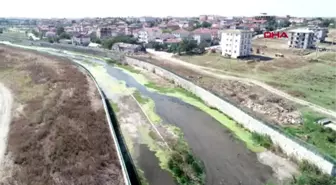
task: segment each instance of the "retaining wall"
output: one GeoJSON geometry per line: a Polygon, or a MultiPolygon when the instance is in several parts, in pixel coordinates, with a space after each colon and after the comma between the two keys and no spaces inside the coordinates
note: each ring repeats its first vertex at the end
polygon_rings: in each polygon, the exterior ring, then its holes
{"type": "Polygon", "coordinates": [[[298,160],[306,160],[320,168],[322,172],[332,175],[336,175],[335,173],[336,171],[335,162],[319,153],[315,151],[310,150],[304,143],[300,143],[293,138],[289,137],[280,131],[254,118],[240,109],[206,90],[179,76],[171,72],[149,63],[132,58],[126,56],[125,62],[131,65],[138,66],[152,72],[155,71],[155,74],[172,81],[176,84],[191,92],[200,98],[208,105],[212,107],[216,108],[236,121],[252,132],[256,132],[260,134],[265,134],[270,136],[274,144],[279,146],[288,156],[292,156],[298,160]]]}

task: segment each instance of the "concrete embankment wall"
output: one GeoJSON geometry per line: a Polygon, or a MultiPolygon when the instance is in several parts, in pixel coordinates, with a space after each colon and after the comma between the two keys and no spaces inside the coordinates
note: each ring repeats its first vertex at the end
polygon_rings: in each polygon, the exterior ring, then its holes
{"type": "Polygon", "coordinates": [[[274,144],[279,146],[283,151],[286,154],[293,157],[298,160],[306,160],[315,165],[319,167],[323,172],[328,174],[335,175],[336,170],[334,161],[316,151],[312,146],[308,145],[289,136],[283,133],[278,129],[274,128],[270,125],[256,119],[232,104],[220,98],[208,91],[177,75],[172,72],[166,70],[152,64],[132,58],[126,57],[124,61],[130,65],[134,65],[143,68],[156,74],[171,81],[187,90],[191,92],[200,98],[208,105],[212,107],[216,108],[225,114],[229,116],[240,124],[252,132],[256,132],[261,134],[265,134],[270,136],[274,144]]]}

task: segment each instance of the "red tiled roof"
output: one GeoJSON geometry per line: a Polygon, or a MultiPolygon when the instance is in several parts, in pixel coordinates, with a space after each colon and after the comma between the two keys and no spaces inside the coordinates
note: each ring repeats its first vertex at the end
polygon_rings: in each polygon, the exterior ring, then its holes
{"type": "Polygon", "coordinates": [[[181,39],[177,38],[173,38],[175,39],[168,39],[164,42],[167,43],[177,43],[181,42],[181,39]]]}
{"type": "Polygon", "coordinates": [[[189,31],[183,29],[180,29],[173,31],[173,33],[189,33],[189,31]]]}
{"type": "Polygon", "coordinates": [[[216,28],[211,29],[207,28],[200,28],[193,31],[193,33],[197,34],[208,33],[212,35],[218,34],[218,30],[220,29],[214,29],[216,28]]]}

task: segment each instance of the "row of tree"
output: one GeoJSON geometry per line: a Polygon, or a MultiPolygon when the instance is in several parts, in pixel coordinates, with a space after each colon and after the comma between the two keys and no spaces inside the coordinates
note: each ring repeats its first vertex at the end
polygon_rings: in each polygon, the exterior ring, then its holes
{"type": "Polygon", "coordinates": [[[132,44],[137,44],[137,39],[131,36],[119,36],[111,38],[101,41],[98,41],[102,44],[103,48],[110,49],[111,49],[114,44],[120,42],[132,44]]]}
{"type": "Polygon", "coordinates": [[[175,43],[171,44],[163,43],[153,42],[148,45],[148,47],[153,48],[157,51],[164,51],[172,53],[176,53],[180,55],[183,54],[191,55],[192,54],[201,54],[205,52],[205,48],[211,45],[210,44],[210,43],[206,41],[204,41],[199,44],[197,44],[197,41],[192,39],[184,39],[179,43],[175,43]]]}

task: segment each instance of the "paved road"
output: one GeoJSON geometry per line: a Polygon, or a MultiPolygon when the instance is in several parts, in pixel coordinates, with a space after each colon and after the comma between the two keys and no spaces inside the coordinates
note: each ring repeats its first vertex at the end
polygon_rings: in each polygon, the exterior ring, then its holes
{"type": "Polygon", "coordinates": [[[159,52],[149,49],[147,51],[152,54],[159,59],[169,60],[169,61],[189,68],[190,69],[194,70],[202,74],[205,74],[216,78],[225,79],[230,79],[239,81],[252,83],[261,87],[271,92],[272,93],[282,97],[293,102],[309,107],[315,111],[325,114],[326,114],[335,118],[336,118],[336,112],[332,110],[324,108],[318,105],[312,103],[292,96],[286,93],[267,84],[256,80],[242,77],[238,77],[229,75],[225,75],[217,73],[216,72],[217,69],[206,67],[200,66],[183,61],[172,57],[172,54],[164,52],[159,52]]]}
{"type": "Polygon", "coordinates": [[[0,84],[0,162],[1,162],[3,157],[6,150],[7,140],[7,134],[8,134],[11,117],[11,110],[13,99],[11,94],[9,90],[1,83],[0,84]]]}

